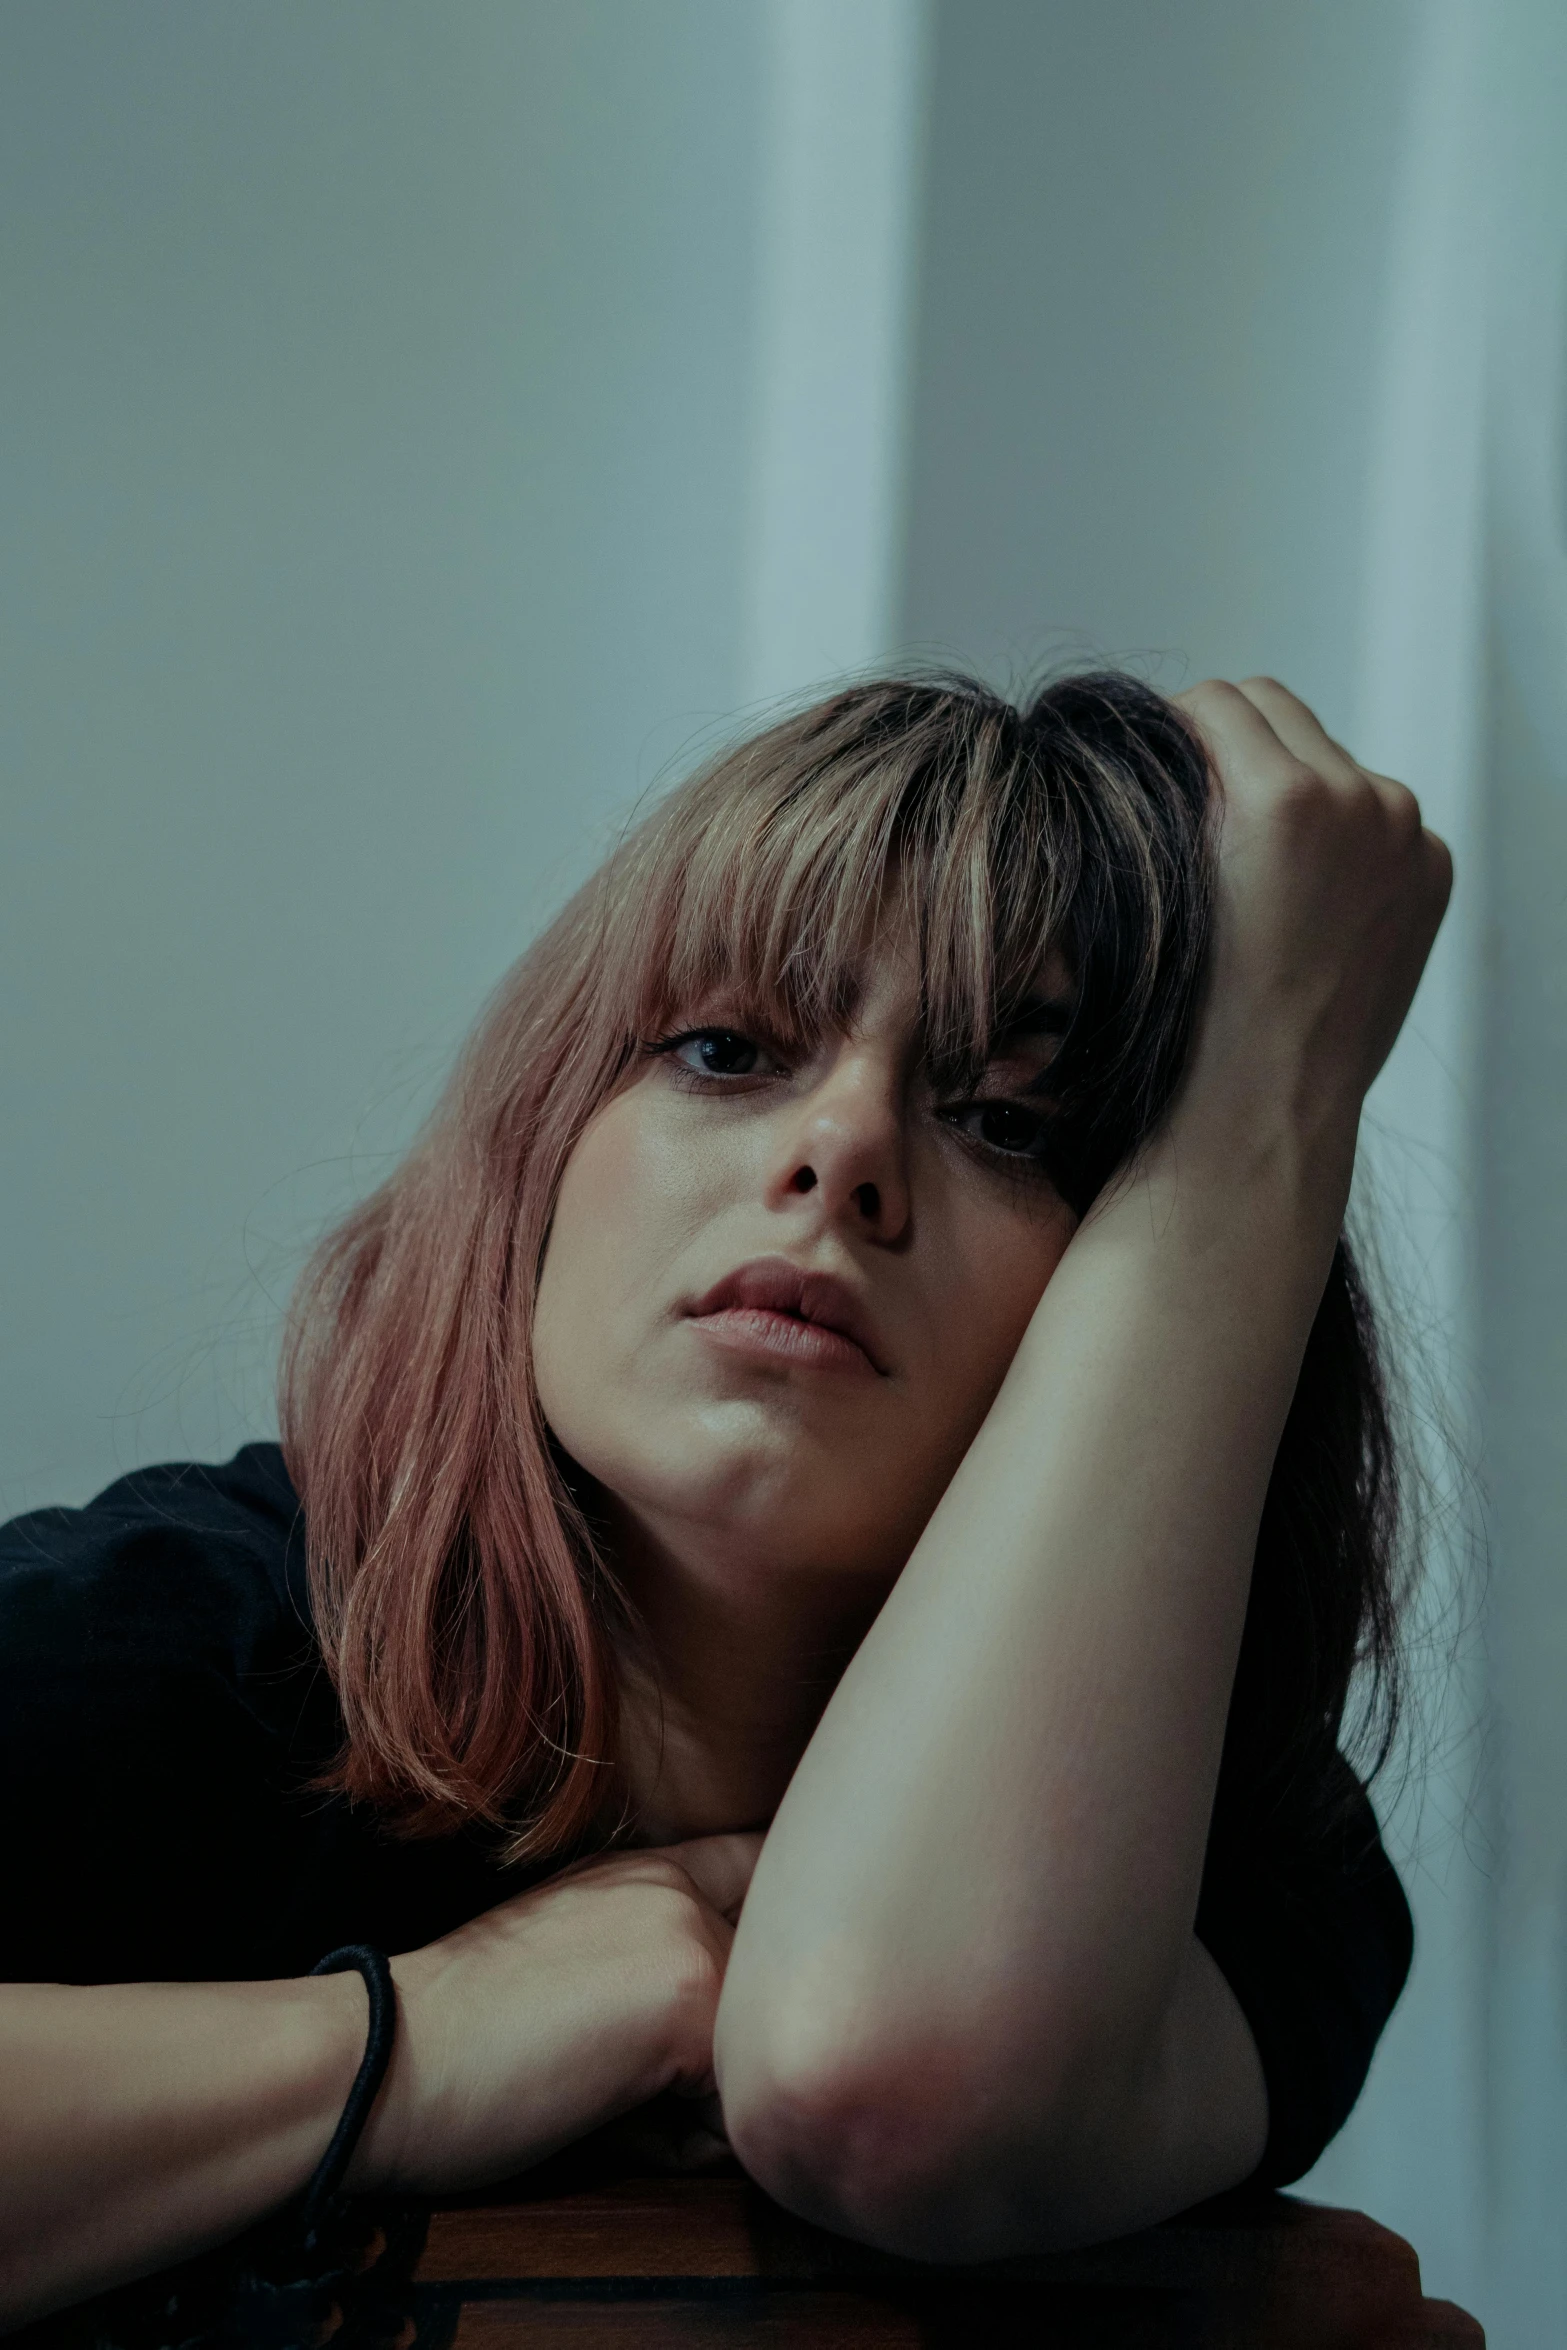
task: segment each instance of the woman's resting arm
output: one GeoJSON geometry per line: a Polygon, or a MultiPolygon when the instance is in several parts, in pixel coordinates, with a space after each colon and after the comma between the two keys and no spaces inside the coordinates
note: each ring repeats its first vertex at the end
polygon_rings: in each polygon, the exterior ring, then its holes
{"type": "Polygon", "coordinates": [[[1239,2182],[1257,2166],[1267,2133],[1266,2089],[1247,2023],[1192,1929],[1257,1529],[1272,1461],[1345,1206],[1360,1101],[1402,1018],[1446,899],[1447,863],[1405,793],[1357,775],[1281,688],[1261,690],[1288,751],[1246,696],[1220,687],[1196,704],[1227,785],[1223,881],[1209,1007],[1172,1123],[1068,1246],[988,1419],[832,1700],[781,1805],[753,1880],[719,2010],[715,2055],[730,2141],[764,2185],[807,2215],[906,2253],[963,2258],[1015,2253],[1120,2232],[1239,2182]]]}
{"type": "Polygon", "coordinates": [[[327,2147],[364,2051],[368,2003],[361,1978],[351,1975],[258,1984],[0,1985],[0,2323],[9,2326],[225,2240],[302,2188],[327,2147]]]}
{"type": "MultiPolygon", "coordinates": [[[[18,2323],[226,2240],[303,2189],[329,2143],[366,2046],[367,2000],[358,1974],[239,1984],[0,1985],[0,2328],[18,2323]]],[[[349,2190],[416,2194],[454,2188],[518,2170],[668,2091],[697,2100],[710,2093],[712,2021],[731,1933],[760,1839],[738,1834],[602,1857],[571,1869],[392,1963],[398,2021],[391,2066],[345,2179],[349,2190]]]]}

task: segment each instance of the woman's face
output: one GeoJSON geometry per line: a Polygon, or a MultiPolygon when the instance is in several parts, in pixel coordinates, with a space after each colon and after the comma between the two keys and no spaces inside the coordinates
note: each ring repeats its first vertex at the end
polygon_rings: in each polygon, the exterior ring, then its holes
{"type": "Polygon", "coordinates": [[[1050,1019],[1004,1040],[973,1098],[936,1099],[919,1061],[916,973],[908,952],[884,945],[873,952],[853,1027],[792,1058],[718,999],[694,1006],[586,1128],[566,1167],[537,1296],[534,1367],[544,1412],[560,1444],[607,1494],[612,1524],[661,1550],[741,1574],[831,1573],[887,1585],[898,1572],[985,1415],[1076,1220],[1041,1170],[1042,1118],[1025,1091],[1046,1067],[1055,1039],[1050,1019]]]}

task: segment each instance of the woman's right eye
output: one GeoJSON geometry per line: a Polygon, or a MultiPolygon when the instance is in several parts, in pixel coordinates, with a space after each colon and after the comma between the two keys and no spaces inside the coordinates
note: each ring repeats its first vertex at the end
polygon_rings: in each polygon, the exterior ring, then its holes
{"type": "Polygon", "coordinates": [[[677,1064],[695,1074],[717,1078],[749,1076],[764,1073],[771,1057],[750,1037],[728,1028],[704,1028],[673,1037],[662,1048],[677,1064]]]}

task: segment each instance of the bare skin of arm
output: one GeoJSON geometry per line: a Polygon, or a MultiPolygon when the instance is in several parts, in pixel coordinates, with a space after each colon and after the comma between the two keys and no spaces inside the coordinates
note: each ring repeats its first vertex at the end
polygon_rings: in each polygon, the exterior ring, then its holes
{"type": "Polygon", "coordinates": [[[1238,2004],[1191,1930],[1258,1525],[1272,1461],[1346,1204],[1361,1102],[1402,1021],[1447,899],[1450,864],[1402,787],[1362,774],[1283,688],[1257,681],[1187,697],[1226,790],[1214,969],[1192,1065],[1168,1127],[1079,1228],[1050,1280],[995,1405],[829,1704],[781,1803],[748,1899],[719,2008],[715,2059],[731,2141],[762,2184],[803,2213],[901,2252],[955,2258],[1010,2255],[1111,2234],[1165,2215],[1245,2178],[1261,2156],[1268,2120],[1260,2064],[1238,2004]]]}
{"type": "Polygon", "coordinates": [[[0,2158],[0,2320],[12,2324],[222,2240],[303,2186],[323,2154],[363,2053],[368,2002],[359,1977],[247,1984],[8,1985],[0,1993],[0,2074],[6,2084],[0,2158]]]}
{"type": "MultiPolygon", "coordinates": [[[[357,1974],[274,1982],[0,1987],[0,2326],[13,2326],[223,2241],[303,2189],[327,2147],[365,2049],[367,1997],[357,1974]]],[[[669,2090],[698,2101],[711,2091],[712,2018],[737,1912],[760,1838],[722,1835],[658,1851],[616,1854],[572,1869],[392,1965],[399,2013],[393,2063],[347,2178],[355,2191],[438,2191],[521,2168],[669,2090]]]]}

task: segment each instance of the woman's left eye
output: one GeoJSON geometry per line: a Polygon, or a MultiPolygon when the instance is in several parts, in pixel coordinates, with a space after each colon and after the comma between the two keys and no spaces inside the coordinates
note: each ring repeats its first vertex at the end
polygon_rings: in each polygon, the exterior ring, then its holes
{"type": "Polygon", "coordinates": [[[1005,1100],[989,1100],[970,1103],[947,1113],[949,1121],[974,1140],[1007,1157],[1040,1158],[1046,1138],[1046,1123],[1040,1114],[1022,1104],[1005,1100]]]}

